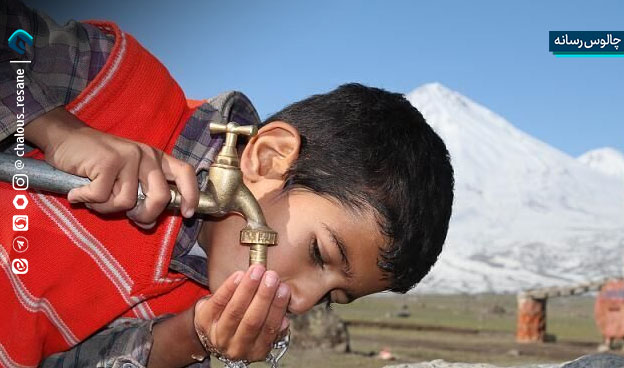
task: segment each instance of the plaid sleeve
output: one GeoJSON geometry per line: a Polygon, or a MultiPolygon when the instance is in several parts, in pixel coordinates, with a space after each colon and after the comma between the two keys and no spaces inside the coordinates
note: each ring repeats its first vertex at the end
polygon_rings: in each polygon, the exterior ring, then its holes
{"type": "Polygon", "coordinates": [[[0,142],[17,130],[17,116],[23,113],[23,119],[26,124],[40,115],[57,107],[68,103],[79,94],[103,67],[114,44],[114,36],[103,33],[96,27],[71,20],[64,25],[60,25],[46,15],[27,7],[18,0],[0,1],[0,39],[2,43],[0,50],[0,142]],[[18,29],[23,29],[33,36],[34,42],[33,46],[26,46],[26,51],[22,56],[8,47],[8,37],[18,29]],[[24,68],[25,85],[22,106],[18,106],[16,81],[18,68],[24,68]],[[32,61],[29,63],[10,63],[11,60],[32,61]]]}
{"type": "MultiPolygon", "coordinates": [[[[50,356],[40,363],[39,368],[59,368],[82,367],[115,368],[141,368],[146,367],[153,340],[151,333],[154,324],[174,315],[168,314],[152,320],[144,320],[128,318],[120,318],[104,329],[66,352],[58,353],[50,356]]],[[[191,368],[210,368],[210,358],[201,363],[197,363],[187,366],[191,368]]]]}

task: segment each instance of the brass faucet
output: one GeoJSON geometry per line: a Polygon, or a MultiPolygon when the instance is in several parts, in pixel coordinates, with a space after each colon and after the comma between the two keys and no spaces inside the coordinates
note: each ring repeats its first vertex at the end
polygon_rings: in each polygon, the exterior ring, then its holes
{"type": "MultiPolygon", "coordinates": [[[[241,215],[246,218],[247,223],[240,233],[240,243],[250,246],[249,264],[263,264],[266,268],[267,260],[268,246],[277,245],[277,233],[267,226],[262,210],[254,196],[244,183],[236,147],[238,134],[252,137],[257,134],[257,127],[253,125],[247,126],[240,126],[233,121],[226,124],[210,123],[209,127],[211,133],[216,134],[225,133],[225,141],[209,170],[209,179],[207,191],[200,194],[199,204],[196,213],[208,214],[219,217],[233,212],[241,215]]],[[[181,196],[176,187],[170,187],[171,197],[169,208],[175,207],[180,208],[181,196]]]]}

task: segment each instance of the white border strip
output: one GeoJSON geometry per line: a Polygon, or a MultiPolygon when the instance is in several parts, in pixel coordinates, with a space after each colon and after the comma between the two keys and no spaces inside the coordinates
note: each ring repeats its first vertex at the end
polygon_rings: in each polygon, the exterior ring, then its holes
{"type": "Polygon", "coordinates": [[[168,244],[171,238],[176,218],[175,216],[171,216],[168,222],[166,231],[160,246],[159,255],[155,269],[154,274],[154,281],[163,283],[164,282],[174,282],[183,281],[185,278],[167,278],[163,277],[164,269],[169,267],[163,263],[167,255],[166,253],[168,249],[168,244]]]}
{"type": "Polygon", "coordinates": [[[28,366],[19,364],[12,360],[8,353],[2,344],[0,342],[0,362],[4,367],[17,368],[33,368],[37,366],[28,366]]]}
{"type": "Polygon", "coordinates": [[[113,76],[117,71],[126,52],[126,37],[124,31],[120,32],[121,36],[120,45],[119,51],[115,58],[111,67],[107,70],[105,75],[100,83],[93,88],[87,95],[70,110],[71,114],[76,114],[80,112],[84,106],[88,103],[106,86],[113,76]]]}

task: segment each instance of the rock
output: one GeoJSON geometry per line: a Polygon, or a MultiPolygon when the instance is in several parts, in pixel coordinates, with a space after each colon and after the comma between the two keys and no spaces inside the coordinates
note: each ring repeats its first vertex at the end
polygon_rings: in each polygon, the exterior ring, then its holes
{"type": "MultiPolygon", "coordinates": [[[[624,368],[624,357],[612,354],[596,354],[581,357],[571,362],[551,364],[536,364],[515,366],[510,368],[624,368]]],[[[452,363],[441,360],[433,360],[435,361],[387,366],[383,368],[503,368],[495,365],[476,363],[452,363]]]]}
{"type": "Polygon", "coordinates": [[[480,364],[458,363],[451,363],[440,359],[429,362],[414,363],[408,364],[403,364],[383,367],[386,368],[501,368],[496,366],[488,364],[480,364]]]}
{"type": "Polygon", "coordinates": [[[506,314],[506,310],[503,306],[497,305],[495,305],[489,309],[488,312],[495,315],[502,315],[506,314]]]}
{"type": "Polygon", "coordinates": [[[624,357],[612,354],[595,354],[581,357],[571,362],[566,363],[561,366],[561,368],[620,368],[624,367],[624,357]]]}
{"type": "Polygon", "coordinates": [[[508,351],[507,354],[511,356],[516,356],[514,357],[520,356],[520,351],[517,349],[512,349],[508,351]]]}
{"type": "Polygon", "coordinates": [[[402,318],[409,318],[411,315],[407,304],[403,304],[400,311],[398,312],[397,312],[396,316],[402,318]]]}
{"type": "Polygon", "coordinates": [[[346,324],[332,311],[327,309],[322,304],[313,308],[303,315],[291,317],[291,347],[310,349],[330,349],[339,352],[350,352],[349,336],[346,324]]]}

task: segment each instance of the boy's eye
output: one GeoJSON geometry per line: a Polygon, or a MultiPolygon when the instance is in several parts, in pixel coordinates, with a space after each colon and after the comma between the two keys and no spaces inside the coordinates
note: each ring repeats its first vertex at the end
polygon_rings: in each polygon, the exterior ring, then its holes
{"type": "Polygon", "coordinates": [[[310,245],[310,256],[312,260],[314,263],[322,268],[325,264],[325,263],[322,258],[318,244],[317,240],[318,239],[314,238],[310,245]]]}
{"type": "MultiPolygon", "coordinates": [[[[326,262],[323,261],[318,242],[315,237],[310,244],[310,256],[314,263],[323,268],[326,262]]],[[[331,301],[331,296],[329,292],[320,300],[319,304],[320,303],[325,303],[325,310],[332,310],[331,301]]]]}

